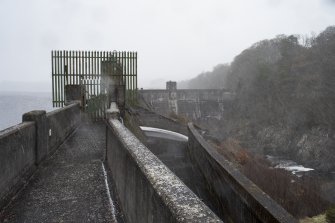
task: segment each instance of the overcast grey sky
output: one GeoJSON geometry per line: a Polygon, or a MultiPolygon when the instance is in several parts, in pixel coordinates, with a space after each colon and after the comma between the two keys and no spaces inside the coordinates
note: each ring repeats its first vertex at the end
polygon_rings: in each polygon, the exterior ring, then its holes
{"type": "Polygon", "coordinates": [[[268,38],[272,38],[279,34],[309,34],[313,32],[318,33],[330,25],[335,25],[335,1],[331,0],[256,0],[250,1],[240,0],[141,0],[31,0],[0,0],[0,81],[34,81],[51,82],[50,50],[55,49],[88,50],[125,50],[138,51],[139,56],[138,67],[140,87],[152,87],[153,83],[168,80],[182,80],[191,78],[203,71],[210,70],[217,64],[231,62],[235,56],[255,42],[268,38]]]}

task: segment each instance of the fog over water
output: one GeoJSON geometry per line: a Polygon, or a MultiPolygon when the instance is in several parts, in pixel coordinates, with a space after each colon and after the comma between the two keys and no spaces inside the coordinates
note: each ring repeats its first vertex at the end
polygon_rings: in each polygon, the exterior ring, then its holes
{"type": "Polygon", "coordinates": [[[0,131],[4,129],[20,123],[22,122],[22,114],[29,111],[34,110],[44,110],[49,111],[53,110],[52,103],[51,92],[0,92],[0,131]]]}
{"type": "MultiPolygon", "coordinates": [[[[2,32],[0,36],[0,90],[5,87],[1,82],[5,81],[18,82],[25,82],[34,81],[51,83],[51,71],[50,51],[54,49],[83,50],[129,50],[138,51],[139,55],[138,67],[139,79],[139,87],[150,88],[165,87],[164,82],[170,80],[178,81],[192,78],[203,71],[211,70],[216,64],[232,62],[233,58],[254,43],[263,39],[273,38],[279,34],[294,34],[309,35],[313,32],[318,33],[335,22],[335,12],[334,1],[328,0],[260,0],[250,1],[238,0],[234,1],[224,0],[202,1],[186,0],[180,1],[176,0],[164,1],[149,0],[139,1],[127,0],[123,1],[105,0],[69,0],[65,1],[39,0],[26,1],[22,0],[0,0],[0,28],[2,32]]],[[[13,90],[21,90],[13,84],[13,90]]]]}

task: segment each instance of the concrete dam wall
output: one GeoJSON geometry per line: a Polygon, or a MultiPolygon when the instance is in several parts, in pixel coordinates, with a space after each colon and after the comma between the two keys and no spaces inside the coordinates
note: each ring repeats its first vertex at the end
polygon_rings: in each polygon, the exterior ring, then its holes
{"type": "Polygon", "coordinates": [[[224,89],[177,89],[168,89],[164,90],[140,90],[139,93],[140,99],[144,101],[147,107],[156,112],[165,116],[169,116],[175,114],[185,117],[190,120],[208,119],[209,118],[222,119],[224,115],[225,108],[230,105],[231,100],[233,99],[233,95],[229,92],[224,89]]]}

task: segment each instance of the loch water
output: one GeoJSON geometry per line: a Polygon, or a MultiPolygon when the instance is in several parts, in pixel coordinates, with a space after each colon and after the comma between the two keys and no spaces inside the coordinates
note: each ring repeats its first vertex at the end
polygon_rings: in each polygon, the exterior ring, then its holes
{"type": "Polygon", "coordinates": [[[53,110],[52,103],[52,97],[51,92],[0,92],[0,131],[4,129],[20,123],[22,122],[22,114],[23,114],[32,110],[46,110],[47,112],[53,110]]]}

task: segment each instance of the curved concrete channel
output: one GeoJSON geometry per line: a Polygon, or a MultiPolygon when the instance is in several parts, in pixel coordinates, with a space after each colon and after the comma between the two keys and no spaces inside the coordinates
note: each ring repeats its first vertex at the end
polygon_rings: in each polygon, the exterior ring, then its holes
{"type": "Polygon", "coordinates": [[[218,208],[219,206],[211,197],[207,188],[204,177],[202,176],[200,172],[192,163],[189,156],[188,149],[188,137],[182,134],[167,130],[158,128],[154,128],[145,126],[139,126],[148,138],[147,143],[148,148],[173,172],[184,182],[186,186],[190,188],[209,208],[223,220],[224,218],[222,211],[218,208]]]}

